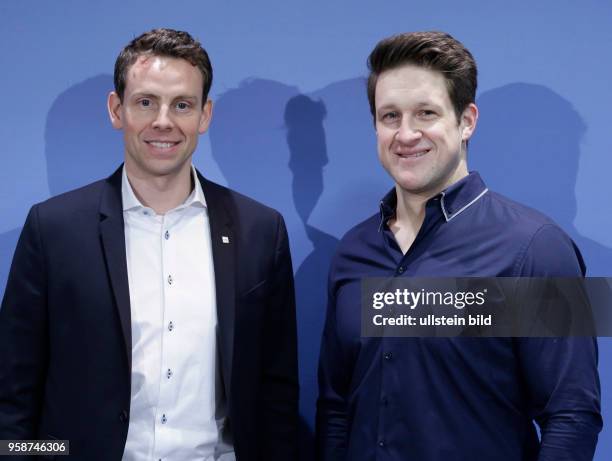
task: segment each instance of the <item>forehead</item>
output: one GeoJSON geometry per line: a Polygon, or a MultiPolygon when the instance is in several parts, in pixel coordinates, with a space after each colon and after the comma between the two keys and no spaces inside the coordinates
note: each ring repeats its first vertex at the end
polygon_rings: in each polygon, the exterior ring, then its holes
{"type": "Polygon", "coordinates": [[[415,103],[417,104],[428,103],[451,106],[451,103],[445,78],[441,72],[418,66],[412,64],[408,64],[403,66],[385,71],[379,75],[376,85],[375,94],[376,107],[379,107],[390,104],[409,103],[415,103]]]}
{"type": "Polygon", "coordinates": [[[203,78],[199,69],[183,59],[165,56],[151,55],[139,55],[136,62],[128,68],[126,79],[126,93],[143,92],[154,94],[170,94],[176,92],[196,96],[201,96],[203,84],[203,78]]]}

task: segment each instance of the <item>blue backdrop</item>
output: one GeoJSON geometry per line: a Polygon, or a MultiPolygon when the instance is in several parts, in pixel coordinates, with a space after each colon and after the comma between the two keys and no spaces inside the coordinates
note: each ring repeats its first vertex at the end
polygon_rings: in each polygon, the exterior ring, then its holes
{"type": "MultiPolygon", "coordinates": [[[[121,135],[111,129],[105,109],[105,98],[112,85],[112,70],[117,53],[130,39],[146,30],[162,26],[188,30],[202,41],[210,54],[216,76],[211,95],[215,102],[211,132],[201,138],[194,164],[211,179],[238,190],[280,210],[287,220],[295,269],[298,304],[301,404],[306,459],[312,430],[316,392],[316,364],[323,318],[327,266],[339,237],[355,223],[377,211],[378,201],[392,184],[377,163],[374,133],[365,94],[366,57],[377,41],[385,36],[402,31],[434,29],[449,31],[475,54],[480,70],[478,101],[482,117],[468,152],[469,168],[479,170],[491,188],[534,207],[553,217],[576,241],[584,254],[591,275],[612,276],[612,203],[607,185],[612,164],[609,109],[612,105],[612,59],[612,4],[591,0],[576,2],[539,1],[491,2],[441,0],[427,2],[309,1],[274,2],[237,0],[215,4],[199,1],[168,2],[156,0],[122,2],[110,0],[104,2],[4,0],[0,3],[0,77],[3,105],[0,127],[3,166],[0,170],[0,295],[4,290],[7,272],[21,225],[31,204],[108,175],[122,161],[121,135]]],[[[612,339],[599,341],[604,420],[612,419],[612,339]]],[[[612,430],[603,429],[595,459],[612,460],[612,430]]]]}

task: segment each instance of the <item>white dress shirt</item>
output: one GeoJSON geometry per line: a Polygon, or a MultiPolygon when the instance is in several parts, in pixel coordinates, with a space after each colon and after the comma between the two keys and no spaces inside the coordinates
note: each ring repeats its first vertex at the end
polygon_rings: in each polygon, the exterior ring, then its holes
{"type": "Polygon", "coordinates": [[[233,448],[220,442],[221,421],[216,421],[216,383],[218,371],[216,344],[217,321],[214,272],[208,214],[205,198],[199,181],[192,166],[194,190],[184,203],[161,216],[141,204],[133,192],[124,167],[122,189],[124,224],[131,310],[132,352],[130,419],[123,461],[177,460],[234,460],[233,448]]]}

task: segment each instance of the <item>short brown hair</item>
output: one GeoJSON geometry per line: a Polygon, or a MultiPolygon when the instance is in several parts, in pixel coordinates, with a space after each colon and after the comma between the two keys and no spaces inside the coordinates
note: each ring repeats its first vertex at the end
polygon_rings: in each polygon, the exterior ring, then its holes
{"type": "Polygon", "coordinates": [[[211,86],[213,75],[210,61],[208,55],[199,42],[187,32],[164,28],[160,28],[146,32],[132,40],[120,53],[115,63],[114,74],[114,81],[115,91],[122,102],[125,89],[128,69],[135,63],[139,56],[146,54],[184,59],[200,70],[203,78],[202,104],[206,103],[211,86]]]}
{"type": "Polygon", "coordinates": [[[370,71],[367,84],[368,97],[371,113],[375,118],[375,91],[378,78],[382,72],[410,64],[416,65],[439,72],[444,76],[449,96],[458,121],[467,106],[475,101],[477,82],[477,68],[476,63],[471,53],[462,44],[447,33],[434,31],[416,32],[400,34],[389,37],[379,42],[368,57],[368,67],[370,71]]]}

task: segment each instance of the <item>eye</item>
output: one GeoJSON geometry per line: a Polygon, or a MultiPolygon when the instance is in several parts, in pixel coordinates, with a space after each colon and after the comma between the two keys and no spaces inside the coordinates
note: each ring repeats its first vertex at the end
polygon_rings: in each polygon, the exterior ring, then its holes
{"type": "Polygon", "coordinates": [[[424,119],[430,119],[435,118],[437,114],[436,113],[435,111],[428,109],[422,109],[424,110],[420,110],[417,114],[418,117],[424,119]]]}
{"type": "Polygon", "coordinates": [[[399,112],[395,111],[389,111],[391,112],[387,112],[382,115],[381,120],[385,122],[392,122],[398,119],[400,115],[399,116],[399,112]]]}
{"type": "Polygon", "coordinates": [[[145,98],[143,98],[139,100],[138,103],[141,107],[150,107],[152,102],[150,101],[152,100],[145,98]]]}
{"type": "Polygon", "coordinates": [[[185,111],[189,109],[190,109],[191,106],[190,103],[184,101],[180,101],[175,106],[177,110],[181,111],[185,111]]]}

